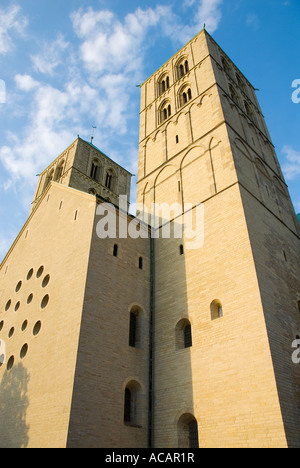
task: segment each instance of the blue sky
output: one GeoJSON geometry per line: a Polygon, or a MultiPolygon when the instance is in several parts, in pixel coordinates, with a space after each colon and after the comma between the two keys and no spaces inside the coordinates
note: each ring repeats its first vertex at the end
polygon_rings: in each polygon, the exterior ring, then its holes
{"type": "MultiPolygon", "coordinates": [[[[21,0],[1,0],[0,9],[0,259],[4,256],[28,216],[39,173],[80,135],[84,139],[90,139],[92,126],[96,126],[94,144],[133,173],[137,171],[140,92],[136,85],[141,83],[202,29],[204,22],[209,32],[255,87],[259,89],[258,97],[289,188],[296,211],[300,213],[300,103],[292,102],[292,94],[299,88],[292,88],[292,83],[300,78],[299,54],[300,38],[300,0],[148,0],[141,2],[134,0],[21,0]],[[5,103],[2,95],[4,82],[6,86],[5,103]]],[[[132,179],[134,193],[136,179],[132,179]]]]}

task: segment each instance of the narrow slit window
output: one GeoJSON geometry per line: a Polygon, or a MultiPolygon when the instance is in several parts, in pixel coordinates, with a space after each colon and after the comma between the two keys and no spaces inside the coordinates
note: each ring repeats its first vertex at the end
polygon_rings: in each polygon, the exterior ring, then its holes
{"type": "Polygon", "coordinates": [[[195,449],[199,448],[199,442],[198,425],[196,420],[194,420],[189,423],[189,448],[195,449]]]}
{"type": "Polygon", "coordinates": [[[141,257],[139,257],[139,269],[142,270],[143,268],[143,258],[141,257]]]}
{"type": "Polygon", "coordinates": [[[124,422],[126,423],[130,423],[131,421],[131,391],[127,388],[125,389],[124,408],[124,422]]]}
{"type": "Polygon", "coordinates": [[[192,333],[191,324],[187,324],[184,329],[184,348],[187,348],[192,347],[192,333]]]}
{"type": "Polygon", "coordinates": [[[114,257],[118,257],[118,251],[119,249],[117,244],[115,244],[113,250],[113,255],[114,257]]]}
{"type": "Polygon", "coordinates": [[[91,170],[91,175],[90,173],[91,178],[97,182],[98,182],[99,178],[100,169],[99,164],[98,166],[95,162],[94,164],[93,162],[91,170]]]}
{"type": "Polygon", "coordinates": [[[137,317],[135,313],[131,311],[130,316],[130,321],[129,340],[129,346],[134,347],[136,347],[136,340],[137,322],[137,317]]]}
{"type": "Polygon", "coordinates": [[[108,173],[107,173],[106,177],[106,181],[105,184],[106,188],[111,189],[112,179],[112,175],[108,173]]]}

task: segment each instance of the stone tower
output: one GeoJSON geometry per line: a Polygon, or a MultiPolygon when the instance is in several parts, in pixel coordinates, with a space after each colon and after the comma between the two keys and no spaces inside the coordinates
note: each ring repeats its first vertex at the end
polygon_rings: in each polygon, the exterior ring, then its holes
{"type": "Polygon", "coordinates": [[[133,219],[126,213],[126,204],[121,214],[118,209],[119,195],[129,196],[131,174],[112,161],[93,145],[78,138],[41,173],[30,216],[0,266],[0,447],[32,447],[36,448],[59,447],[147,447],[148,442],[149,308],[150,270],[149,239],[126,239],[119,235],[120,218],[126,227],[133,219]],[[96,228],[100,219],[99,210],[106,201],[110,201],[110,211],[118,219],[115,237],[99,238],[96,228]]]}
{"type": "MultiPolygon", "coordinates": [[[[153,344],[153,409],[152,430],[154,447],[196,447],[299,446],[300,402],[300,368],[292,363],[292,344],[300,330],[300,296],[299,227],[286,185],[253,87],[204,29],[141,86],[141,109],[138,184],[138,202],[145,205],[145,211],[150,213],[152,204],[175,203],[183,212],[187,209],[195,211],[200,204],[204,207],[203,240],[199,248],[190,248],[187,239],[154,239],[155,286],[153,344]]],[[[169,218],[175,225],[179,218],[171,209],[169,218]]]]}
{"type": "Polygon", "coordinates": [[[300,304],[299,227],[268,131],[252,86],[204,29],[141,86],[141,111],[138,189],[139,214],[148,222],[154,204],[154,229],[128,214],[120,196],[130,197],[130,173],[110,159],[91,143],[78,138],[41,173],[29,217],[0,266],[0,447],[55,447],[156,448],[235,447],[299,447],[300,367],[292,361],[293,342],[300,334],[300,304]],[[114,233],[104,230],[106,217],[115,221],[114,233]]]}

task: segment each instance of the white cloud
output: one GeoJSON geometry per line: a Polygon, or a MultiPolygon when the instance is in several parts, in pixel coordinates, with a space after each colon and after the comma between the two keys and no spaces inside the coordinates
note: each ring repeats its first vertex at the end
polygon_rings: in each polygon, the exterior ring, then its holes
{"type": "Polygon", "coordinates": [[[150,8],[146,10],[138,8],[134,13],[128,14],[125,18],[123,24],[111,11],[105,10],[97,12],[90,8],[85,12],[81,9],[73,13],[71,16],[75,33],[83,40],[80,50],[82,59],[85,65],[90,72],[100,74],[120,72],[125,73],[137,71],[140,67],[143,56],[142,50],[146,47],[145,38],[149,33],[150,29],[158,25],[162,20],[168,16],[170,9],[166,7],[158,7],[154,9],[150,8]]]}
{"type": "Polygon", "coordinates": [[[69,44],[66,42],[61,34],[59,34],[56,40],[50,43],[46,42],[43,44],[42,49],[40,53],[36,55],[31,55],[31,59],[34,65],[35,70],[41,73],[52,75],[56,67],[62,63],[62,53],[68,48],[69,44]]]}
{"type": "Polygon", "coordinates": [[[19,74],[15,76],[15,80],[17,87],[21,90],[26,92],[31,91],[39,86],[39,82],[35,80],[29,75],[26,74],[24,75],[19,74]]]}
{"type": "Polygon", "coordinates": [[[10,7],[5,10],[0,10],[0,54],[3,55],[7,54],[11,49],[13,45],[12,35],[15,33],[21,37],[24,33],[28,23],[27,19],[21,13],[21,8],[15,5],[10,7]]]}
{"type": "Polygon", "coordinates": [[[295,150],[290,146],[287,145],[283,147],[282,152],[285,155],[286,161],[283,165],[282,169],[286,179],[290,181],[294,180],[300,176],[300,152],[299,152],[295,150]]]}
{"type": "MultiPolygon", "coordinates": [[[[104,151],[106,142],[110,142],[111,155],[118,151],[127,167],[133,168],[137,162],[137,150],[130,141],[130,132],[138,133],[137,119],[139,95],[135,85],[144,79],[145,62],[148,48],[152,46],[158,37],[161,41],[163,36],[182,44],[192,38],[203,26],[204,21],[210,33],[216,29],[221,18],[220,6],[223,0],[186,0],[185,7],[191,9],[191,21],[189,25],[183,24],[180,15],[175,13],[171,6],[158,6],[154,8],[138,9],[121,20],[110,10],[80,9],[72,13],[71,18],[73,28],[78,40],[71,43],[66,42],[62,34],[58,34],[54,40],[49,42],[42,42],[39,53],[30,56],[33,66],[32,73],[44,73],[43,81],[37,81],[31,74],[16,74],[15,79],[16,88],[27,112],[27,121],[22,131],[17,134],[11,132],[6,135],[6,142],[0,148],[0,160],[9,174],[4,187],[13,189],[22,194],[23,203],[29,204],[36,182],[35,175],[42,170],[75,139],[77,134],[83,135],[95,124],[101,136],[101,147],[104,151]],[[113,148],[116,138],[126,134],[124,151],[113,148]],[[135,119],[135,127],[132,131],[128,124],[131,118],[135,119]],[[52,79],[51,85],[46,82],[48,74],[52,79]],[[60,73],[55,73],[61,64],[60,73]]],[[[9,25],[20,16],[20,8],[13,8],[9,25]]],[[[0,25],[0,47],[2,37],[0,25]]]]}
{"type": "Polygon", "coordinates": [[[221,10],[220,8],[224,0],[202,0],[198,6],[198,10],[196,14],[196,26],[200,31],[205,23],[207,31],[211,33],[215,32],[218,27],[222,17],[221,10]]]}

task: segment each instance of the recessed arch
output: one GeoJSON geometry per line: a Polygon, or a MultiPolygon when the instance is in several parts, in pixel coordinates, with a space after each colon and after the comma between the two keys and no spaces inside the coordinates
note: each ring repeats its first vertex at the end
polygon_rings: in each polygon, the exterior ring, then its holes
{"type": "Polygon", "coordinates": [[[176,76],[177,80],[178,80],[185,76],[189,71],[190,70],[189,59],[187,55],[183,55],[175,62],[176,76]]]}
{"type": "Polygon", "coordinates": [[[129,310],[129,346],[133,348],[142,349],[144,348],[145,313],[145,310],[140,306],[134,303],[129,310]]]}
{"type": "Polygon", "coordinates": [[[171,164],[168,164],[164,166],[158,174],[154,182],[154,187],[156,187],[165,180],[172,176],[173,176],[177,169],[175,165],[171,164]]]}
{"type": "Polygon", "coordinates": [[[158,120],[159,124],[160,124],[164,123],[167,119],[171,117],[172,113],[171,102],[169,99],[165,99],[160,105],[158,109],[158,120]]]}
{"type": "Polygon", "coordinates": [[[143,406],[144,400],[143,396],[144,394],[143,387],[138,379],[132,378],[134,379],[128,379],[124,386],[124,405],[123,418],[124,424],[137,427],[141,427],[143,423],[143,406]]]}
{"type": "Polygon", "coordinates": [[[187,318],[182,318],[182,319],[178,321],[175,327],[175,348],[176,350],[185,349],[192,347],[192,326],[190,320],[187,318]]]}
{"type": "Polygon", "coordinates": [[[177,424],[178,446],[180,448],[187,448],[194,449],[199,448],[199,438],[198,423],[195,417],[192,413],[184,413],[179,417],[177,424]]]}
{"type": "Polygon", "coordinates": [[[192,162],[196,159],[202,156],[206,153],[206,149],[202,146],[193,146],[193,147],[189,149],[185,155],[183,157],[181,161],[180,168],[181,169],[185,166],[186,166],[192,162]]]}
{"type": "Polygon", "coordinates": [[[216,299],[212,301],[210,305],[210,312],[211,320],[215,320],[223,317],[223,307],[222,302],[218,299],[216,299]]]}

